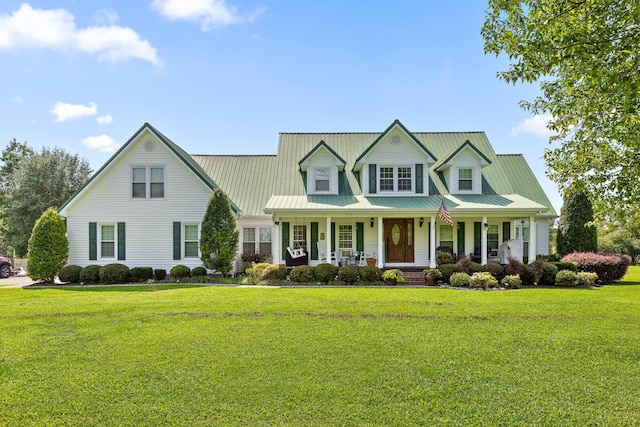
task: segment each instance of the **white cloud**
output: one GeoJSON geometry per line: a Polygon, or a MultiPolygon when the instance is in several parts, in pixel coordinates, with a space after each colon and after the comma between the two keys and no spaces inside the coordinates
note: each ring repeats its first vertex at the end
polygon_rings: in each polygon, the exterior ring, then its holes
{"type": "MultiPolygon", "coordinates": [[[[114,62],[131,58],[146,60],[156,65],[160,65],[155,48],[146,40],[141,39],[139,35],[130,28],[113,25],[92,26],[85,29],[78,29],[75,25],[73,15],[64,9],[35,9],[25,3],[10,15],[4,14],[0,15],[0,49],[16,49],[27,48],[40,49],[74,50],[86,53],[97,54],[100,61],[109,61],[114,62]]],[[[117,19],[117,15],[107,14],[107,19],[112,20],[117,19]]]]}
{"type": "Polygon", "coordinates": [[[101,124],[109,124],[113,122],[113,118],[111,115],[107,114],[108,115],[101,116],[96,118],[97,122],[101,124]]]}
{"type": "Polygon", "coordinates": [[[236,23],[251,22],[264,12],[264,8],[260,8],[250,14],[246,15],[239,14],[235,6],[229,4],[224,0],[153,0],[151,7],[156,9],[160,14],[170,19],[177,20],[184,20],[200,22],[202,30],[207,30],[213,26],[227,25],[236,23]]]}
{"type": "Polygon", "coordinates": [[[24,103],[24,99],[18,95],[17,95],[13,97],[12,100],[17,103],[21,103],[20,104],[24,103]]]}
{"type": "Polygon", "coordinates": [[[121,146],[114,141],[110,136],[103,134],[96,136],[92,136],[85,138],[82,142],[83,144],[92,149],[95,149],[101,152],[107,153],[114,152],[121,146]]]}
{"type": "Polygon", "coordinates": [[[61,102],[57,102],[49,112],[56,116],[55,122],[62,122],[68,120],[85,116],[89,116],[97,114],[97,103],[91,102],[87,106],[80,104],[72,104],[61,102]]]}
{"type": "Polygon", "coordinates": [[[555,134],[555,133],[548,128],[548,123],[553,119],[551,114],[545,114],[543,115],[536,115],[533,117],[522,121],[516,126],[511,129],[510,135],[517,136],[523,133],[528,133],[547,138],[555,134]]]}

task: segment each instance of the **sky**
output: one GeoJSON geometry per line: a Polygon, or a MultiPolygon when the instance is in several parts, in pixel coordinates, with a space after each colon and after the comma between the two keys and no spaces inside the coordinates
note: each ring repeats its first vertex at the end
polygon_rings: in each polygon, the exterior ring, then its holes
{"type": "Polygon", "coordinates": [[[412,132],[449,131],[485,131],[497,154],[523,154],[558,212],[563,202],[554,185],[546,177],[543,153],[549,146],[548,117],[532,115],[518,106],[520,100],[531,100],[540,92],[537,85],[507,84],[495,75],[508,67],[507,58],[484,54],[481,33],[487,3],[481,0],[424,1],[280,0],[33,0],[29,2],[3,0],[0,5],[0,141],[2,149],[14,138],[35,148],[60,147],[87,160],[96,171],[147,121],[190,154],[276,154],[279,132],[382,132],[397,118],[412,132]]]}

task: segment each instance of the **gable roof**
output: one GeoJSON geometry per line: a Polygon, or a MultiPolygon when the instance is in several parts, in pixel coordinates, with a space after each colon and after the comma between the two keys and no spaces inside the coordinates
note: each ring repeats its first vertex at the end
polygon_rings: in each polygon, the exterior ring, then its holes
{"type": "Polygon", "coordinates": [[[470,149],[479,157],[481,161],[484,165],[488,165],[492,163],[489,159],[468,140],[467,140],[456,149],[448,156],[443,160],[434,165],[433,169],[438,172],[446,168],[444,166],[450,166],[449,162],[452,161],[455,156],[461,152],[466,148],[470,149]]]}
{"type": "MultiPolygon", "coordinates": [[[[98,171],[93,174],[87,182],[66,201],[59,207],[59,211],[62,215],[64,209],[68,208],[78,197],[90,188],[97,178],[115,162],[120,157],[126,152],[131,145],[144,131],[148,131],[154,135],[160,141],[190,170],[208,187],[213,191],[218,186],[206,172],[180,147],[148,123],[144,123],[131,137],[98,171]]],[[[235,213],[239,213],[239,208],[230,199],[231,208],[235,213]]]]}
{"type": "Polygon", "coordinates": [[[306,170],[306,163],[321,147],[327,150],[331,156],[333,156],[338,162],[342,163],[342,167],[338,169],[343,171],[346,161],[340,156],[330,147],[322,140],[317,145],[298,162],[299,167],[302,171],[306,170]]]}

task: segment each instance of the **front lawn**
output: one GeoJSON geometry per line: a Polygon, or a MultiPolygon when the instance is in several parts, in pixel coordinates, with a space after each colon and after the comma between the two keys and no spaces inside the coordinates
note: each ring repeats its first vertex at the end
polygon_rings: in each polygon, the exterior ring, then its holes
{"type": "Polygon", "coordinates": [[[556,426],[561,425],[627,426],[640,424],[640,267],[631,267],[625,281],[598,289],[530,289],[506,291],[474,291],[425,288],[262,288],[159,286],[151,293],[146,286],[49,289],[0,289],[0,426],[83,425],[142,426],[179,425],[462,425],[556,426]]]}

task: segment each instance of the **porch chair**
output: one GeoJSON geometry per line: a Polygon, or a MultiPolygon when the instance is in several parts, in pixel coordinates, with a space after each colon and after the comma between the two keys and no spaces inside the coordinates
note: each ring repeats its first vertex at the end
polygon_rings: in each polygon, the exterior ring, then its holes
{"type": "Polygon", "coordinates": [[[324,246],[321,242],[317,242],[318,253],[319,255],[319,260],[322,261],[324,260],[325,263],[329,263],[337,266],[336,252],[330,252],[330,260],[327,259],[326,243],[324,246]]]}

